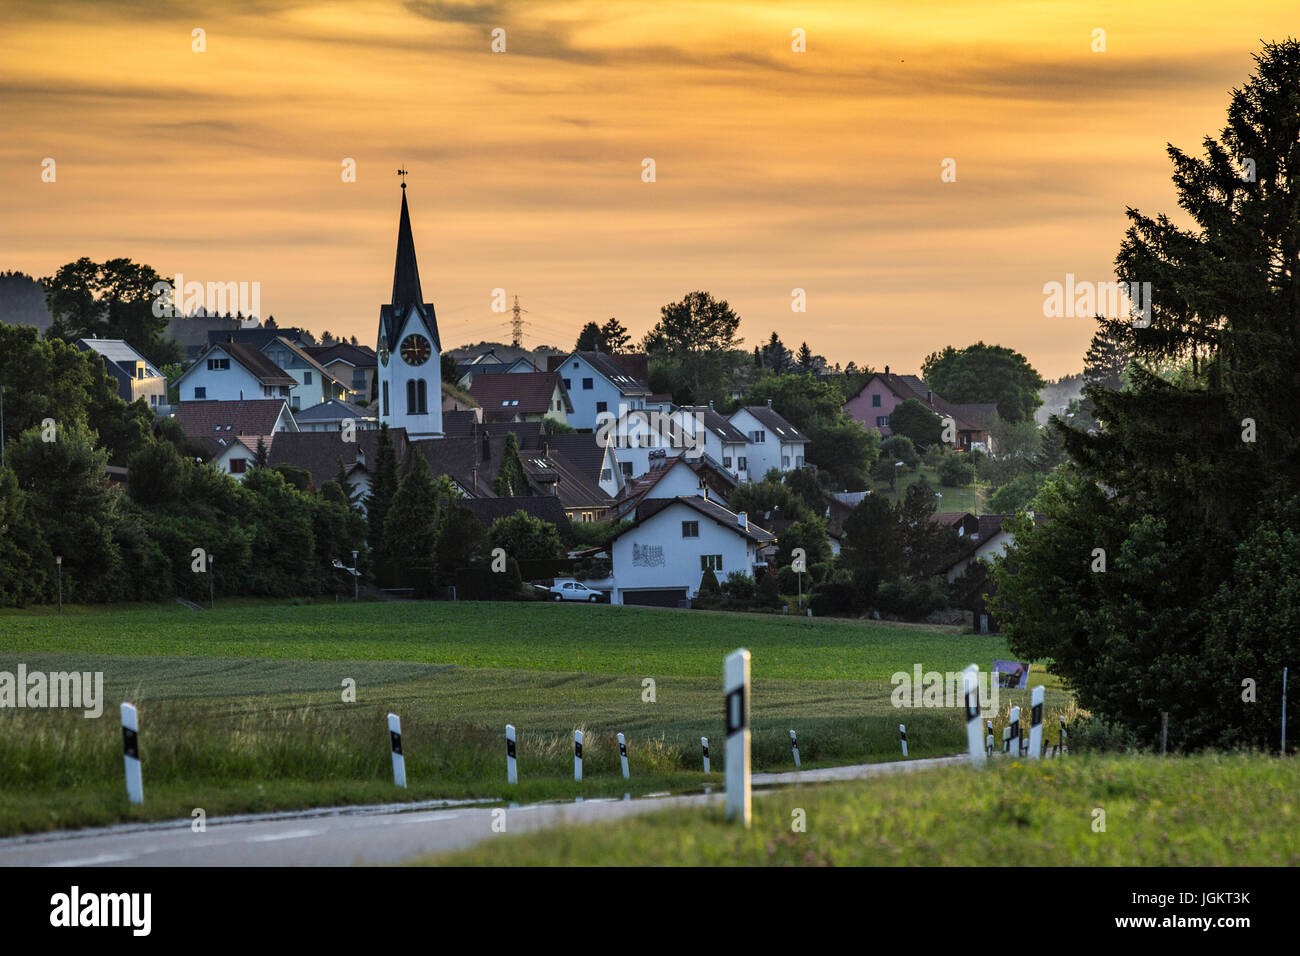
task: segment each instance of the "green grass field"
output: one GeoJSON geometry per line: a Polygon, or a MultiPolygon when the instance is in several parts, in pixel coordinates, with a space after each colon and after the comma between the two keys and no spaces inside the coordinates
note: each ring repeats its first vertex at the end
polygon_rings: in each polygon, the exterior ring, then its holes
{"type": "Polygon", "coordinates": [[[857,782],[755,795],[753,827],[747,831],[725,822],[721,808],[673,810],[622,821],[519,835],[500,834],[469,851],[422,861],[439,865],[867,865],[1300,866],[1300,763],[1268,757],[1202,756],[1196,757],[1076,757],[1038,762],[1001,760],[980,773],[963,766],[857,782]],[[796,810],[804,811],[805,832],[795,832],[796,810]],[[1095,830],[1099,810],[1104,811],[1104,832],[1095,830]]]}
{"type": "MultiPolygon", "coordinates": [[[[0,614],[0,671],[102,670],[106,701],[102,719],[49,710],[0,710],[0,833],[185,816],[201,806],[209,815],[398,799],[479,797],[529,799],[690,788],[706,782],[700,767],[699,736],[721,741],[721,668],[724,655],[742,645],[753,651],[754,764],[760,770],[792,769],[787,730],[797,729],[804,766],[895,759],[898,722],[908,723],[911,753],[922,756],[956,752],[965,745],[959,714],[951,709],[899,710],[891,706],[889,675],[919,663],[927,670],[953,671],[1008,655],[1000,638],[962,634],[953,629],[778,616],[551,604],[325,603],[290,606],[244,601],[203,613],[170,606],[0,614]],[[126,698],[140,707],[146,804],[130,808],[124,797],[117,705],[126,698]],[[402,715],[409,786],[403,793],[392,786],[384,714],[402,715]],[[505,786],[503,728],[508,721],[518,728],[521,784],[514,790],[505,786]],[[584,783],[572,783],[572,730],[586,731],[584,783]],[[627,787],[619,774],[614,735],[621,730],[628,738],[634,779],[627,787]],[[356,702],[343,701],[343,680],[355,681],[356,702]],[[644,701],[646,678],[654,681],[655,702],[644,701]]],[[[1057,713],[1072,713],[1072,701],[1048,674],[1034,676],[1047,684],[1049,734],[1057,713]]],[[[1027,705],[1027,692],[1002,692],[997,734],[1011,704],[1027,705]]],[[[720,746],[714,748],[714,771],[723,766],[720,746]]]]}
{"type": "Polygon", "coordinates": [[[889,481],[873,482],[873,494],[879,494],[892,503],[898,501],[910,486],[923,478],[943,497],[936,502],[936,510],[942,512],[967,512],[977,515],[988,511],[988,500],[997,489],[989,486],[986,482],[958,487],[941,486],[935,469],[923,464],[915,471],[900,468],[895,490],[891,490],[889,481]]]}

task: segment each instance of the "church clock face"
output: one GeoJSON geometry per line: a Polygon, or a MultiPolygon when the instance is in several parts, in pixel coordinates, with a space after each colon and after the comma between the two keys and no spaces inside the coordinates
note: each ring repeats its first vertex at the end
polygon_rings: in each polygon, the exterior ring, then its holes
{"type": "Polygon", "coordinates": [[[404,362],[413,366],[423,365],[431,356],[431,346],[427,338],[418,334],[413,334],[406,337],[400,345],[400,354],[404,362]]]}

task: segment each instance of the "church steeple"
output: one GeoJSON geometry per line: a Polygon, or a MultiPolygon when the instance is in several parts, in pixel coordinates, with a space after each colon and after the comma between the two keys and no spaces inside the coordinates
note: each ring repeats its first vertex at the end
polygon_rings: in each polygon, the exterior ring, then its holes
{"type": "Polygon", "coordinates": [[[423,300],[405,190],[406,184],[402,182],[402,198],[391,304],[396,307],[423,306],[423,300]]]}

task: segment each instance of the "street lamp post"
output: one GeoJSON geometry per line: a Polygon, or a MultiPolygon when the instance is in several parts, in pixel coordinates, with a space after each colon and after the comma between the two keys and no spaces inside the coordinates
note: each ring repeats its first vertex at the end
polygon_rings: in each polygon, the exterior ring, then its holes
{"type": "Polygon", "coordinates": [[[357,573],[357,564],[358,550],[352,550],[353,564],[352,570],[354,579],[354,601],[359,600],[359,579],[357,573]]]}
{"type": "Polygon", "coordinates": [[[58,606],[59,612],[61,615],[63,609],[62,596],[61,573],[63,558],[61,554],[56,557],[56,563],[58,575],[58,606]]]}
{"type": "Polygon", "coordinates": [[[214,584],[214,569],[215,557],[213,553],[208,553],[208,568],[210,588],[210,610],[214,609],[214,595],[215,591],[214,584]]]}

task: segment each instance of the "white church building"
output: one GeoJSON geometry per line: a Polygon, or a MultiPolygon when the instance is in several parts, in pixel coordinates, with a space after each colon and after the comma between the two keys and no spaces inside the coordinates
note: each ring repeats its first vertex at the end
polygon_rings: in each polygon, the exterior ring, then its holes
{"type": "Polygon", "coordinates": [[[411,440],[443,437],[441,374],[441,346],[434,306],[423,299],[405,190],[403,181],[399,227],[391,302],[381,306],[378,332],[379,422],[393,428],[405,428],[411,440]]]}

